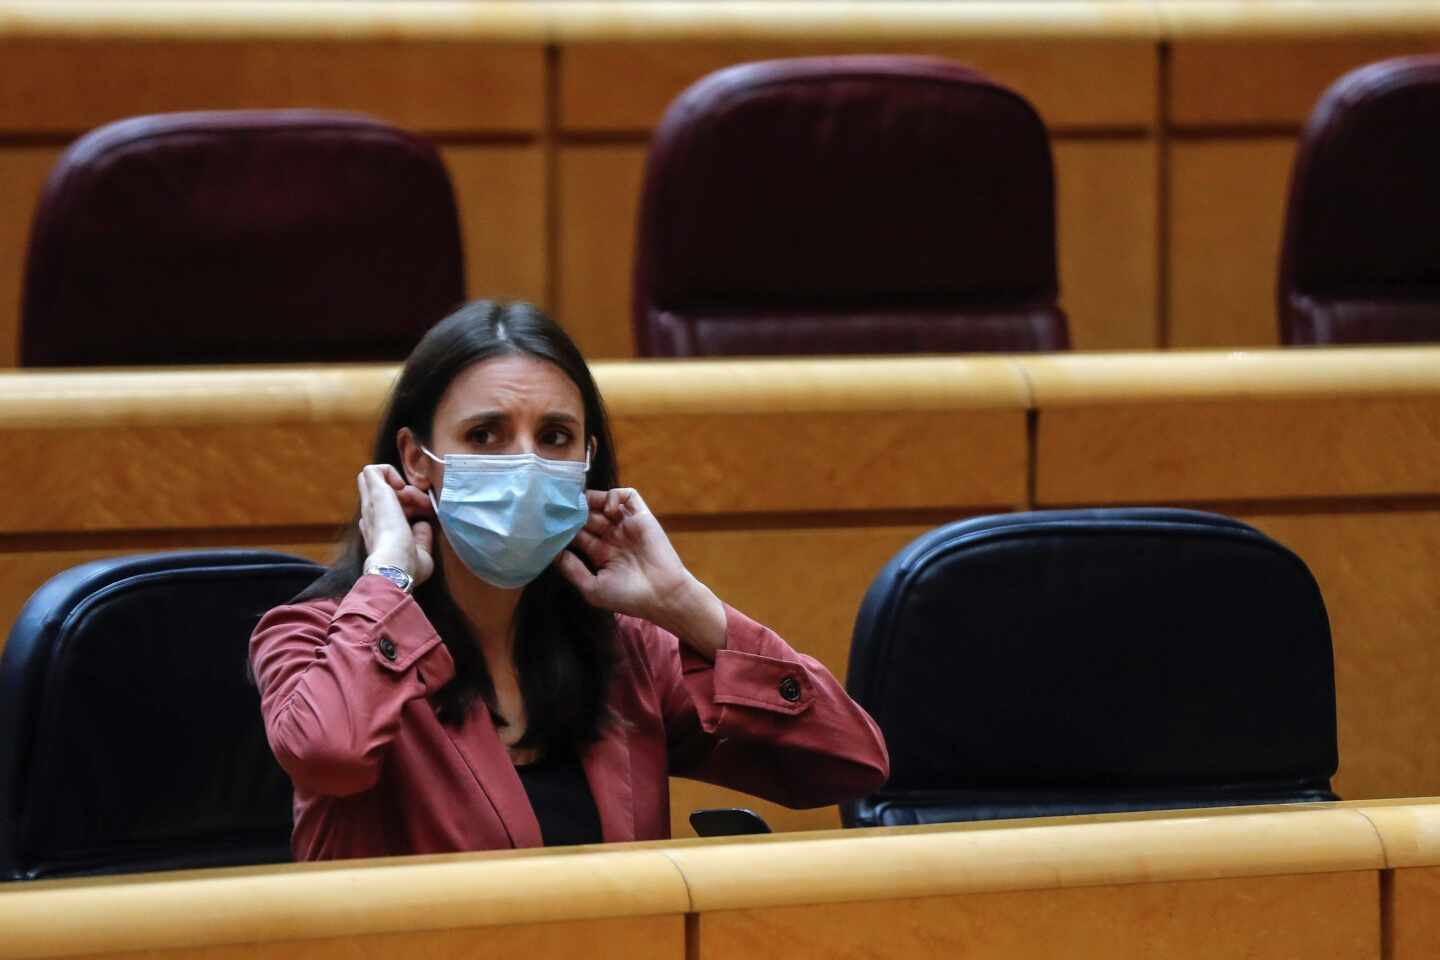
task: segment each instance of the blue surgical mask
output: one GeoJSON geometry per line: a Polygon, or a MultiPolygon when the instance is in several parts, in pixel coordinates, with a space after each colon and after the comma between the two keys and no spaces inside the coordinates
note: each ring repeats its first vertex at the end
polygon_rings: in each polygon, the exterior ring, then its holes
{"type": "Polygon", "coordinates": [[[438,500],[430,493],[441,526],[453,550],[472,573],[493,586],[510,589],[522,587],[537,578],[583,527],[589,515],[584,486],[590,462],[546,460],[534,454],[500,455],[447,454],[443,459],[422,446],[422,452],[445,467],[443,486],[438,500]]]}

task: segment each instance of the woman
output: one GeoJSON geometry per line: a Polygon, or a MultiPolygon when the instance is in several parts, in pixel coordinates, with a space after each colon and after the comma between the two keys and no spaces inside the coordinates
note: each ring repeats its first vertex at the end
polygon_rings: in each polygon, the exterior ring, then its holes
{"type": "Polygon", "coordinates": [[[674,774],[729,786],[795,807],[826,805],[873,791],[888,777],[888,757],[878,728],[817,661],[794,652],[774,633],[727,606],[687,571],[637,490],[618,487],[614,451],[600,395],[577,348],[554,323],[530,305],[479,301],[433,327],[408,358],[378,431],[374,461],[359,474],[360,515],[335,566],[295,601],[267,613],[252,636],[251,651],[269,743],[295,786],[294,854],[301,860],[663,838],[669,836],[668,776],[674,774]]]}

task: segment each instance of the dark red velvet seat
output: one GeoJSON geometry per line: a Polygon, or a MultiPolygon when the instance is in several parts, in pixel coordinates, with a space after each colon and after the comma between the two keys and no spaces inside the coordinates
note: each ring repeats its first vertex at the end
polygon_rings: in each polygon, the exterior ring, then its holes
{"type": "Polygon", "coordinates": [[[1337,80],[1319,100],[1303,133],[1295,160],[1280,268],[1279,309],[1281,339],[1285,344],[1440,342],[1440,55],[1394,59],[1362,67],[1337,80]]]}
{"type": "Polygon", "coordinates": [[[422,140],[367,117],[332,112],[290,110],[168,114],[127,119],[90,132],[65,151],[52,173],[34,217],[25,281],[20,356],[25,366],[268,362],[401,359],[429,326],[464,300],[464,270],[458,218],[449,177],[434,147],[422,140]]]}
{"type": "Polygon", "coordinates": [[[850,56],[758,62],[724,69],[699,80],[674,101],[651,141],[638,226],[634,313],[637,342],[642,355],[739,355],[1054,350],[1069,346],[1065,318],[1057,303],[1052,162],[1046,127],[1026,100],[972,70],[932,57],[850,56]]]}

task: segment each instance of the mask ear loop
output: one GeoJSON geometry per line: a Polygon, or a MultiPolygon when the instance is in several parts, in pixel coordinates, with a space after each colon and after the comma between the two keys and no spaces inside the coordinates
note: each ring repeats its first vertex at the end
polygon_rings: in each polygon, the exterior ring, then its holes
{"type": "MultiPolygon", "coordinates": [[[[420,444],[420,448],[424,454],[437,463],[444,465],[444,460],[436,455],[427,448],[424,444],[420,444]]],[[[431,489],[427,490],[427,494],[438,517],[439,512],[438,505],[434,492],[433,483],[431,489]]]]}

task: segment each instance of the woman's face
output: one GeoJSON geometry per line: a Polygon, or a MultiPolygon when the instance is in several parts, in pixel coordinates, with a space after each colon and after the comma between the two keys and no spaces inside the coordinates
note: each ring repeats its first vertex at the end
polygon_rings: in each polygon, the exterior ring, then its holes
{"type": "MultiPolygon", "coordinates": [[[[552,460],[585,460],[584,405],[578,386],[556,365],[528,355],[516,354],[495,357],[469,366],[449,385],[434,413],[429,448],[438,458],[449,454],[533,454],[552,460]]],[[[408,480],[423,490],[433,488],[438,491],[443,486],[443,466],[425,457],[411,431],[402,429],[399,442],[408,480]]]]}

